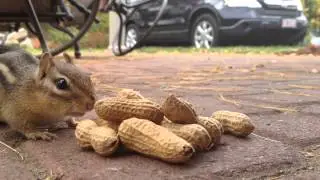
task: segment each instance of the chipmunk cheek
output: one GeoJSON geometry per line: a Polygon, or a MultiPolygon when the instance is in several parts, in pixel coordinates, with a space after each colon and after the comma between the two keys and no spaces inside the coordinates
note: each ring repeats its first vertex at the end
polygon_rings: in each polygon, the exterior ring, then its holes
{"type": "Polygon", "coordinates": [[[84,111],[84,109],[82,103],[78,101],[80,99],[76,100],[78,99],[74,99],[72,102],[72,109],[71,107],[70,112],[75,113],[83,113],[84,111]]]}

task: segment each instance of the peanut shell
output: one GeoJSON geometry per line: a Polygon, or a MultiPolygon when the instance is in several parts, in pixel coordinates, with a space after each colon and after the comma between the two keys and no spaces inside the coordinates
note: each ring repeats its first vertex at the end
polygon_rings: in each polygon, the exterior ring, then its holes
{"type": "Polygon", "coordinates": [[[171,163],[181,163],[185,162],[191,158],[195,152],[194,148],[191,144],[182,138],[179,137],[167,129],[151,121],[145,119],[133,118],[125,120],[120,124],[118,133],[122,144],[127,148],[136,152],[171,163]]]}
{"type": "Polygon", "coordinates": [[[94,121],[89,119],[86,119],[79,122],[78,123],[75,130],[75,136],[77,140],[78,145],[82,148],[87,149],[92,147],[90,141],[90,132],[92,128],[98,127],[98,126],[94,121]]]}
{"type": "Polygon", "coordinates": [[[144,98],[140,93],[140,92],[130,89],[124,89],[122,90],[117,93],[117,97],[131,99],[144,99],[144,98]]]}
{"type": "Polygon", "coordinates": [[[118,122],[110,121],[99,118],[96,120],[96,122],[98,126],[106,126],[113,129],[114,131],[118,132],[118,127],[120,126],[120,122],[118,122]]]}
{"type": "Polygon", "coordinates": [[[221,123],[217,120],[211,117],[199,116],[198,115],[197,122],[198,124],[202,126],[207,130],[210,135],[211,138],[215,145],[219,144],[221,140],[221,137],[223,133],[223,127],[221,123]]]}
{"type": "Polygon", "coordinates": [[[212,117],[219,121],[219,122],[223,125],[224,133],[228,133],[239,137],[245,137],[252,133],[255,128],[253,124],[250,122],[250,118],[246,115],[242,113],[236,112],[228,111],[220,110],[222,111],[217,111],[212,114],[212,117]]]}
{"type": "Polygon", "coordinates": [[[158,124],[163,120],[164,115],[159,106],[151,101],[146,99],[131,99],[119,98],[116,97],[112,98],[107,98],[99,100],[95,103],[95,107],[94,108],[97,115],[102,119],[104,119],[110,121],[122,122],[123,120],[134,117],[143,119],[147,119],[154,122],[158,124]]]}
{"type": "Polygon", "coordinates": [[[98,127],[92,128],[90,132],[90,141],[92,146],[96,153],[97,153],[102,156],[108,156],[115,152],[119,146],[119,140],[116,131],[111,128],[107,126],[100,126],[98,127]]]}
{"type": "Polygon", "coordinates": [[[165,116],[171,121],[175,123],[184,124],[192,124],[197,123],[196,118],[197,120],[197,115],[191,104],[187,102],[181,98],[179,98],[172,94],[170,94],[166,99],[162,105],[161,109],[164,113],[165,116]]]}
{"type": "Polygon", "coordinates": [[[184,139],[188,142],[194,147],[196,151],[206,151],[210,150],[213,146],[214,144],[210,135],[206,129],[202,126],[198,124],[182,124],[174,123],[169,120],[164,120],[160,125],[166,128],[178,136],[184,139]]]}

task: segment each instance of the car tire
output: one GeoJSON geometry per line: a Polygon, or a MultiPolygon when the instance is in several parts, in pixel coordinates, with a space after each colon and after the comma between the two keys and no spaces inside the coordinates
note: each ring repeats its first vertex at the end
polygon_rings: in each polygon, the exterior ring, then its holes
{"type": "Polygon", "coordinates": [[[219,30],[217,22],[214,16],[210,14],[202,14],[196,18],[191,27],[191,31],[190,36],[192,46],[193,46],[197,48],[210,48],[214,46],[218,45],[219,37],[219,30]],[[209,32],[203,32],[204,29],[209,32]],[[200,29],[197,28],[201,27],[200,28],[200,29]]]}
{"type": "Polygon", "coordinates": [[[140,36],[139,31],[137,25],[133,24],[129,24],[126,28],[125,41],[125,46],[130,48],[131,47],[136,43],[137,43],[139,39],[139,34],[140,36]]]}

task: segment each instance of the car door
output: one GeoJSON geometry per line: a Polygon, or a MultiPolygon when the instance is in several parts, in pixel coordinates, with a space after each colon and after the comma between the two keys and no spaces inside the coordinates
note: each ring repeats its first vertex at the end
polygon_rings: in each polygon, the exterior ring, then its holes
{"type": "MultiPolygon", "coordinates": [[[[154,29],[150,35],[150,38],[155,39],[153,38],[160,39],[170,39],[176,37],[176,36],[181,30],[185,29],[186,20],[184,18],[184,14],[186,10],[186,1],[182,0],[168,0],[168,3],[164,11],[162,16],[158,22],[154,29]]],[[[162,2],[162,0],[156,0],[147,7],[149,8],[145,8],[143,16],[145,16],[147,23],[145,27],[145,28],[149,28],[154,22],[155,19],[161,8],[162,2]]]]}
{"type": "Polygon", "coordinates": [[[169,0],[169,1],[166,13],[163,17],[163,21],[161,22],[161,26],[159,26],[160,29],[164,31],[169,31],[170,33],[184,29],[184,28],[186,24],[186,19],[184,18],[184,14],[185,14],[188,8],[188,1],[191,1],[189,0],[169,0]]]}

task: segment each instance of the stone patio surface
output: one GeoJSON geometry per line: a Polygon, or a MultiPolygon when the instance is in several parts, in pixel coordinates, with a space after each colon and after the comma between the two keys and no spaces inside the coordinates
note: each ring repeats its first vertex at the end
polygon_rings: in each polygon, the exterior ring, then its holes
{"type": "MultiPolygon", "coordinates": [[[[223,135],[221,145],[208,152],[197,153],[190,161],[182,165],[174,165],[134,153],[118,152],[112,157],[102,157],[90,151],[82,151],[75,142],[74,129],[64,129],[57,131],[58,139],[51,142],[39,141],[27,141],[11,130],[5,125],[0,125],[0,139],[17,149],[24,157],[23,161],[12,151],[0,145],[0,179],[7,180],[52,179],[98,180],[102,179],[107,180],[151,180],[177,179],[181,180],[248,179],[320,179],[320,74],[314,69],[320,68],[320,57],[308,56],[300,56],[242,55],[192,54],[163,53],[159,54],[143,54],[134,53],[124,57],[115,57],[104,54],[84,54],[83,59],[77,61],[78,65],[92,72],[92,77],[95,83],[99,99],[105,97],[115,95],[120,88],[129,88],[137,90],[143,95],[161,104],[167,96],[172,93],[191,102],[199,115],[209,116],[216,110],[227,110],[245,113],[250,117],[256,129],[248,138],[241,139],[228,135],[223,135]]],[[[80,119],[96,118],[94,111],[88,113],[80,119]]]]}

